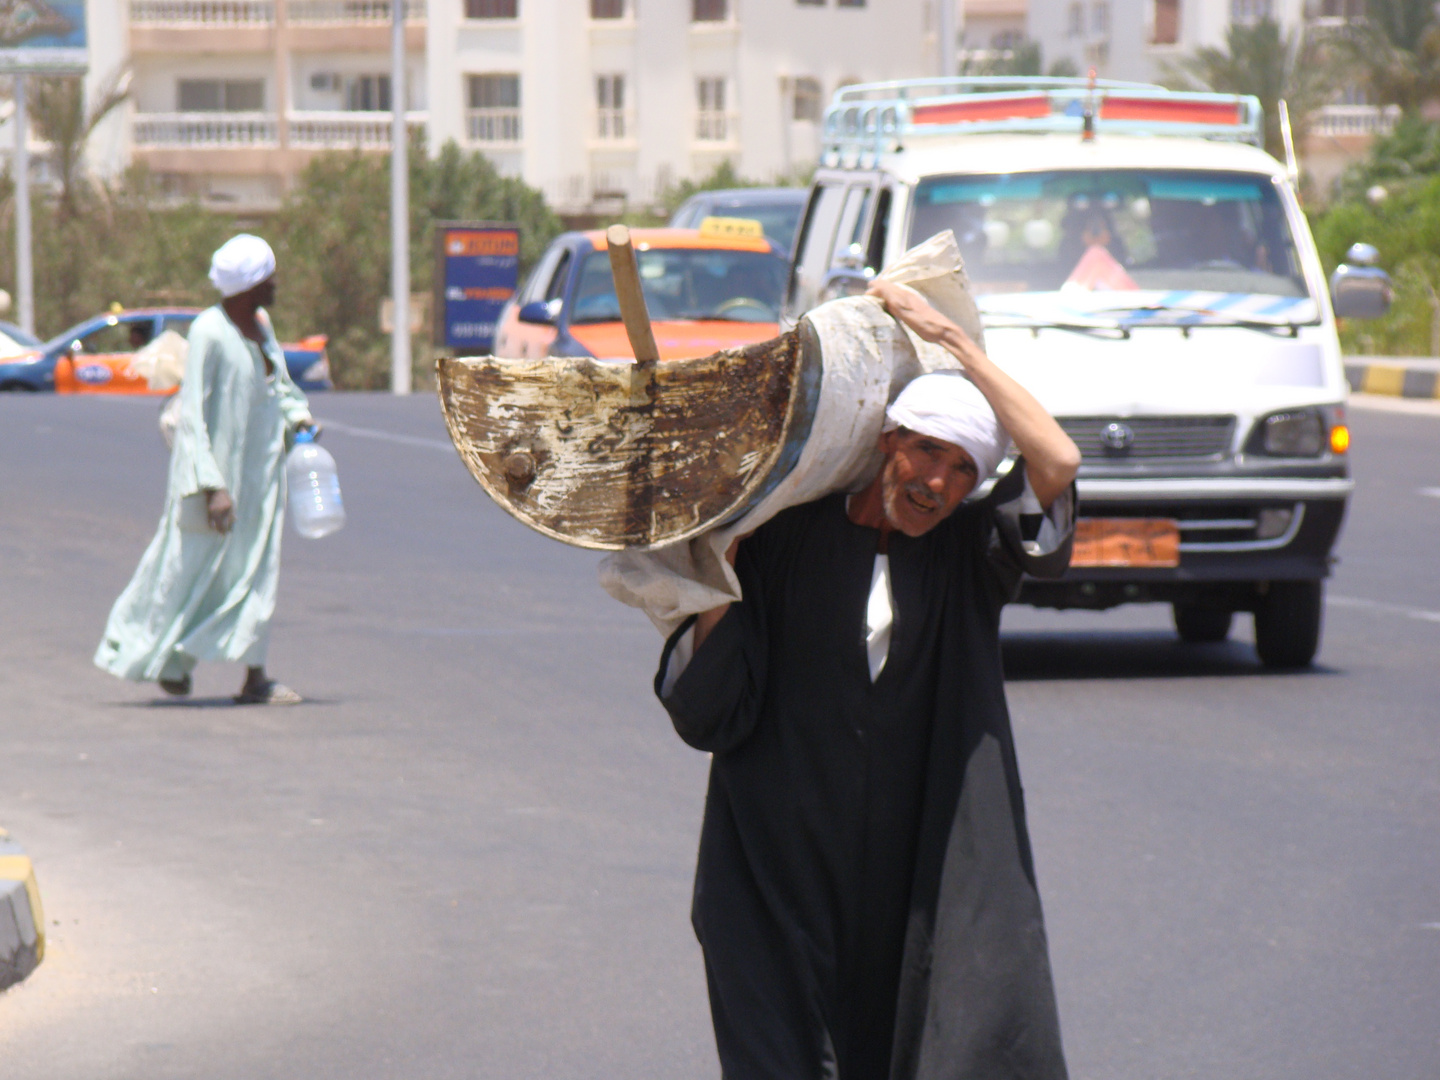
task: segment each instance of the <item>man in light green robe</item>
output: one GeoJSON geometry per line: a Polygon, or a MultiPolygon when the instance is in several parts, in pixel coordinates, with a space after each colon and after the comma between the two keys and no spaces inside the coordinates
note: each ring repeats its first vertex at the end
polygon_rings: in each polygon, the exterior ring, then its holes
{"type": "Polygon", "coordinates": [[[248,667],[247,678],[236,701],[281,704],[301,700],[294,692],[266,678],[264,667],[271,619],[275,605],[286,492],[284,470],[286,448],[297,429],[313,426],[305,396],[293,383],[262,305],[274,302],[274,255],[262,239],[241,235],[219,249],[210,275],[226,299],[197,316],[191,328],[178,427],[169,468],[166,500],[159,527],[130,582],[115,603],[94,660],[101,669],[131,680],[157,680],[169,694],[189,693],[190,673],[198,661],[240,661],[248,667]]]}

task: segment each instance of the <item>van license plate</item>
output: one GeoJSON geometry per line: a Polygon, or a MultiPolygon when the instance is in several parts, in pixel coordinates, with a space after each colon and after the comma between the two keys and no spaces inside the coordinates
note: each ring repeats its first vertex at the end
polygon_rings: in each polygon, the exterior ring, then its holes
{"type": "Polygon", "coordinates": [[[1169,519],[1107,518],[1082,518],[1077,521],[1071,563],[1075,567],[1174,567],[1179,565],[1179,548],[1180,536],[1178,522],[1169,519]]]}

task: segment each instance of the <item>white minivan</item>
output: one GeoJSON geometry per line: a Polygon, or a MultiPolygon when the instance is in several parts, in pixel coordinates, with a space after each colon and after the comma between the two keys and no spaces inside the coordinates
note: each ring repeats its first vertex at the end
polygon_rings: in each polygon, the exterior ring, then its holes
{"type": "MultiPolygon", "coordinates": [[[[1224,640],[1237,610],[1254,612],[1258,656],[1270,667],[1307,666],[1318,648],[1324,589],[1350,491],[1345,379],[1334,315],[1380,315],[1389,301],[1389,280],[1373,265],[1344,266],[1327,284],[1288,168],[1263,151],[1260,103],[1251,97],[1171,92],[1153,85],[1075,80],[962,78],[848,86],[838,92],[826,115],[824,149],[797,240],[787,298],[790,320],[830,297],[855,291],[908,248],[945,229],[954,230],[983,316],[988,353],[1037,395],[1082,449],[1079,526],[1071,569],[1061,581],[1025,581],[1020,600],[1041,607],[1102,609],[1133,602],[1171,603],[1178,633],[1187,643],[1224,640]]],[[[1357,245],[1350,262],[1374,261],[1357,245]]]]}

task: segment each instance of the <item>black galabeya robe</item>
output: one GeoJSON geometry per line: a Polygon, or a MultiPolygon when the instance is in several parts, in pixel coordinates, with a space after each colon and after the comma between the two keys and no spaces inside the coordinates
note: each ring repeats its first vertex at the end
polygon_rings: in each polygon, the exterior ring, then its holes
{"type": "MultiPolygon", "coordinates": [[[[1069,562],[1069,538],[1047,557],[1025,552],[1040,520],[1020,515],[1021,466],[1016,467],[983,499],[966,504],[920,539],[892,533],[888,545],[895,617],[887,664],[872,685],[865,650],[865,613],[879,533],[848,521],[843,494],[785,510],[740,545],[735,567],[744,591],[661,699],[682,739],[713,757],[691,915],[704,955],[724,1080],[1065,1080],[1058,1018],[1004,687],[998,634],[1001,607],[1015,595],[1022,573],[1057,577],[1069,562]]],[[[655,687],[660,692],[671,654],[687,623],[668,641],[655,687]]]]}

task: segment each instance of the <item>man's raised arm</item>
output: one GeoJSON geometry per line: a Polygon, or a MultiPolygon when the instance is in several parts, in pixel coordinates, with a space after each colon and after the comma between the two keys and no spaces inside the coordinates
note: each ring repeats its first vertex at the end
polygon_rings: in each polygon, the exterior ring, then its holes
{"type": "Polygon", "coordinates": [[[1030,392],[997,366],[959,326],[932,307],[915,290],[884,280],[875,280],[867,292],[882,302],[889,313],[927,342],[939,344],[959,360],[974,384],[981,390],[1024,459],[1031,488],[1045,510],[1072,484],[1081,463],[1080,451],[1066,433],[1030,392]]]}

